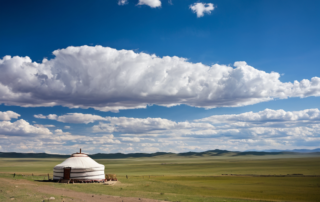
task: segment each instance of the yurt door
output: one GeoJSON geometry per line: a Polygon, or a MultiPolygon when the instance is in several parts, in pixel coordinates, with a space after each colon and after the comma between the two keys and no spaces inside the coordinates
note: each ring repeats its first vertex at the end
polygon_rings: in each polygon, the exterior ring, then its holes
{"type": "Polygon", "coordinates": [[[70,178],[71,168],[69,167],[65,168],[64,169],[64,179],[69,180],[70,178]]]}

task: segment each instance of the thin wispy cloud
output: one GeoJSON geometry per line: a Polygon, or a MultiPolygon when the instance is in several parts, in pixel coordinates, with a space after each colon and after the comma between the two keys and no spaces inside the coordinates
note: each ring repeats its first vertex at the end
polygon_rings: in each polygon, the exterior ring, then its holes
{"type": "Polygon", "coordinates": [[[128,4],[128,0],[118,0],[118,5],[124,5],[128,4]]]}
{"type": "Polygon", "coordinates": [[[57,127],[55,125],[49,124],[44,125],[40,124],[34,124],[34,126],[41,128],[48,128],[57,127]]]}
{"type": "Polygon", "coordinates": [[[96,121],[100,121],[104,120],[106,121],[107,119],[97,115],[88,114],[76,113],[69,113],[64,115],[58,116],[55,114],[50,114],[46,116],[41,114],[38,114],[34,115],[35,118],[46,119],[54,120],[65,123],[82,123],[86,124],[95,122],[96,121]]]}

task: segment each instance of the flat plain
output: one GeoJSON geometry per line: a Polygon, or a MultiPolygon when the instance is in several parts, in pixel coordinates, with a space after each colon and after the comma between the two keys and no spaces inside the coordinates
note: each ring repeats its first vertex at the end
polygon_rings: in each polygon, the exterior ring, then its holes
{"type": "MultiPolygon", "coordinates": [[[[320,154],[314,154],[245,155],[241,156],[235,156],[231,154],[213,156],[186,156],[166,155],[154,157],[116,159],[94,159],[98,162],[106,166],[106,173],[116,174],[119,181],[116,185],[111,186],[100,184],[62,184],[50,182],[40,182],[48,177],[35,175],[52,175],[52,168],[57,164],[61,163],[64,159],[38,158],[0,158],[0,200],[5,201],[13,197],[18,201],[37,201],[41,198],[48,198],[49,194],[35,193],[38,198],[32,197],[26,198],[26,193],[37,192],[32,186],[25,186],[20,189],[14,189],[14,185],[6,186],[10,182],[31,183],[37,186],[48,186],[53,188],[98,195],[107,195],[125,197],[133,197],[172,201],[252,201],[256,200],[263,201],[320,201],[320,154]],[[18,174],[13,179],[13,173],[18,174]]],[[[60,192],[55,192],[55,197],[61,199],[60,192]]],[[[67,201],[65,196],[63,201],[67,201]]]]}

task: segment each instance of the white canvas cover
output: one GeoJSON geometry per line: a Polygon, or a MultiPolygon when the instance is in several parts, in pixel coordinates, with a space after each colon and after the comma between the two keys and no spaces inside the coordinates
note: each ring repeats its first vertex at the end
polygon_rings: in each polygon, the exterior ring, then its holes
{"type": "MultiPolygon", "coordinates": [[[[72,172],[70,175],[71,178],[80,177],[85,177],[94,176],[92,177],[99,175],[104,175],[104,171],[93,171],[91,172],[72,172]]],[[[64,175],[64,173],[62,172],[55,172],[55,176],[58,177],[63,177],[64,175]]]]}
{"type": "Polygon", "coordinates": [[[82,154],[74,154],[69,158],[60,164],[56,165],[53,170],[53,179],[57,180],[59,179],[63,179],[64,173],[64,168],[66,168],[70,167],[71,169],[70,178],[73,179],[80,179],[87,180],[91,179],[96,180],[100,180],[105,179],[105,175],[104,171],[105,167],[104,165],[98,163],[85,154],[81,153],[82,154]]]}

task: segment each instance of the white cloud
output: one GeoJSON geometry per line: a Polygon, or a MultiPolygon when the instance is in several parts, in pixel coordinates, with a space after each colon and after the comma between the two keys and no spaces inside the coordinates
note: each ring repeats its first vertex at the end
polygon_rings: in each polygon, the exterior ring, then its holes
{"type": "Polygon", "coordinates": [[[192,150],[195,151],[200,151],[219,148],[220,149],[238,150],[255,149],[272,149],[313,148],[317,147],[320,140],[320,109],[309,109],[298,111],[290,111],[266,109],[258,112],[249,112],[238,114],[220,115],[216,115],[188,122],[176,122],[171,120],[159,118],[143,118],[115,117],[104,117],[88,114],[75,113],[73,114],[66,114],[68,118],[59,118],[66,115],[59,116],[51,114],[52,117],[59,121],[70,121],[76,123],[83,123],[97,121],[101,121],[92,127],[93,132],[98,134],[77,135],[58,129],[54,130],[54,135],[46,128],[41,125],[31,125],[24,120],[20,120],[13,123],[6,121],[1,122],[0,127],[0,146],[5,150],[12,148],[25,151],[33,150],[38,151],[45,148],[55,151],[63,150],[66,146],[70,149],[77,147],[86,148],[92,152],[99,152],[108,150],[108,152],[129,152],[125,148],[132,148],[131,152],[141,152],[164,151],[179,152],[192,150]],[[31,137],[37,135],[37,139],[31,137]]]}
{"type": "MultiPolygon", "coordinates": [[[[135,142],[146,141],[150,138],[141,138],[153,136],[156,140],[161,143],[160,148],[166,148],[174,145],[180,151],[189,148],[195,150],[203,148],[202,150],[215,148],[226,149],[249,149],[276,148],[285,147],[288,149],[295,145],[302,146],[303,144],[310,145],[311,140],[318,142],[320,139],[320,111],[317,109],[309,109],[298,111],[273,110],[267,109],[262,111],[228,115],[217,115],[197,120],[193,122],[176,122],[165,119],[157,118],[150,118],[142,119],[136,118],[118,117],[106,118],[110,120],[106,122],[101,122],[93,127],[93,132],[107,132],[111,133],[116,132],[122,134],[121,140],[135,142]],[[300,143],[302,136],[304,140],[310,140],[300,143]],[[127,138],[139,138],[134,141],[127,138]],[[183,141],[175,141],[180,138],[184,138],[183,141]],[[213,141],[216,144],[212,145],[213,141]]],[[[143,143],[144,146],[150,143],[143,143]]]]}
{"type": "Polygon", "coordinates": [[[95,140],[88,139],[91,140],[93,144],[98,144],[96,143],[101,144],[121,144],[121,142],[120,141],[116,139],[110,138],[110,136],[104,136],[100,137],[96,137],[95,140]]]}
{"type": "Polygon", "coordinates": [[[41,114],[36,114],[38,115],[34,115],[35,118],[44,119],[48,118],[47,117],[41,114]]]}
{"type": "Polygon", "coordinates": [[[191,5],[190,4],[190,9],[195,13],[196,13],[198,18],[201,17],[203,17],[205,13],[210,14],[212,13],[210,12],[214,10],[214,5],[211,3],[204,3],[198,2],[200,3],[195,3],[191,5]]]}
{"type": "Polygon", "coordinates": [[[296,134],[303,134],[307,136],[311,136],[311,130],[315,135],[317,125],[320,124],[320,111],[317,109],[309,109],[298,111],[288,111],[267,109],[259,112],[249,112],[240,114],[222,115],[217,115],[189,122],[177,122],[166,119],[158,118],[148,118],[110,117],[103,117],[95,115],[78,113],[73,117],[74,114],[66,114],[70,117],[67,119],[59,118],[64,116],[57,116],[56,120],[63,122],[82,123],[87,123],[99,120],[101,122],[91,128],[94,133],[118,133],[125,137],[156,137],[160,138],[164,136],[169,137],[180,137],[185,136],[202,138],[204,137],[236,139],[265,138],[290,137],[296,130],[296,134]]]}
{"type": "Polygon", "coordinates": [[[68,126],[64,126],[65,129],[70,129],[72,127],[68,126]]]}
{"type": "MultiPolygon", "coordinates": [[[[73,108],[92,108],[103,111],[116,111],[123,109],[144,108],[148,105],[175,106],[183,103],[190,106],[206,108],[243,106],[271,100],[275,98],[285,99],[291,97],[299,97],[320,96],[320,77],[314,77],[310,80],[305,79],[300,82],[296,81],[283,83],[279,79],[281,74],[274,72],[269,73],[255,69],[244,62],[235,62],[233,67],[216,64],[209,66],[199,63],[192,63],[183,58],[166,56],[162,58],[144,53],[138,53],[128,50],[116,50],[111,48],[98,46],[94,46],[68,47],[69,48],[54,51],[55,58],[48,60],[44,59],[42,63],[32,62],[29,57],[16,57],[5,56],[0,62],[0,103],[27,107],[32,106],[55,106],[60,105],[73,108]]],[[[50,119],[57,118],[52,115],[50,119]]]]}
{"type": "Polygon", "coordinates": [[[113,144],[120,144],[121,142],[117,139],[115,139],[113,135],[105,135],[96,137],[88,136],[72,135],[72,134],[68,132],[64,132],[60,129],[56,129],[58,130],[55,130],[55,136],[48,138],[49,141],[54,141],[58,143],[62,143],[62,144],[67,142],[70,141],[74,144],[90,144],[94,147],[96,145],[100,145],[112,143],[113,144]]]}
{"type": "Polygon", "coordinates": [[[153,8],[160,7],[161,7],[161,1],[159,0],[139,0],[138,4],[136,5],[147,5],[153,8]]]}
{"type": "Polygon", "coordinates": [[[60,134],[64,132],[60,129],[56,129],[55,132],[56,133],[60,134]]]}
{"type": "Polygon", "coordinates": [[[60,122],[67,123],[87,123],[85,124],[91,123],[95,121],[102,120],[106,120],[106,119],[100,116],[96,115],[89,114],[75,113],[68,113],[68,114],[60,116],[54,116],[50,119],[56,120],[60,122]]]}
{"type": "Polygon", "coordinates": [[[0,134],[0,145],[3,149],[3,151],[26,152],[40,152],[55,153],[59,153],[70,154],[76,152],[80,148],[82,148],[82,151],[87,152],[95,153],[99,152],[98,148],[107,148],[111,151],[115,151],[114,149],[121,148],[121,142],[111,134],[104,135],[91,137],[92,136],[87,136],[73,135],[69,133],[66,133],[61,130],[56,130],[54,135],[50,134],[39,134],[37,137],[33,138],[29,134],[22,136],[14,136],[10,135],[8,136],[4,136],[0,134]],[[117,147],[113,146],[115,145],[120,145],[117,147]],[[97,152],[91,152],[95,150],[97,152]]]}
{"type": "Polygon", "coordinates": [[[110,123],[105,123],[101,122],[97,125],[93,126],[93,131],[96,132],[123,132],[140,133],[149,131],[154,130],[162,130],[173,127],[176,123],[172,121],[166,119],[156,118],[150,118],[142,119],[138,118],[118,117],[108,117],[110,123]]]}
{"type": "Polygon", "coordinates": [[[121,140],[127,142],[140,142],[140,139],[136,137],[130,138],[132,137],[121,137],[121,140]]]}
{"type": "Polygon", "coordinates": [[[50,114],[46,117],[51,120],[56,120],[58,116],[55,114],[50,114]]]}
{"type": "Polygon", "coordinates": [[[72,134],[68,132],[64,132],[60,129],[56,129],[54,132],[56,133],[54,134],[65,135],[70,135],[72,134]]]}
{"type": "Polygon", "coordinates": [[[11,111],[1,112],[0,110],[0,120],[5,121],[10,121],[12,119],[16,119],[21,116],[19,115],[21,114],[14,113],[16,112],[11,111]]]}
{"type": "MultiPolygon", "coordinates": [[[[47,116],[41,114],[39,115],[33,115],[37,118],[48,119],[54,120],[65,123],[75,123],[79,124],[84,123],[86,124],[91,123],[97,121],[107,121],[111,118],[106,118],[96,115],[89,114],[75,113],[67,113],[67,114],[60,116],[59,116],[55,114],[50,114],[47,116]]],[[[69,126],[65,126],[65,128],[69,129],[71,127],[69,126]]]]}
{"type": "Polygon", "coordinates": [[[41,128],[46,128],[55,127],[55,125],[46,125],[38,124],[34,124],[34,126],[41,128]]]}
{"type": "Polygon", "coordinates": [[[106,132],[110,133],[117,132],[125,133],[140,134],[146,134],[146,133],[150,136],[166,133],[169,131],[182,131],[185,129],[194,130],[198,130],[199,128],[214,129],[212,125],[205,123],[199,123],[179,122],[175,122],[167,119],[157,118],[147,118],[143,119],[139,118],[117,117],[106,117],[105,119],[108,123],[104,122],[100,122],[99,124],[92,127],[93,132],[106,132]]]}
{"type": "Polygon", "coordinates": [[[299,111],[285,111],[281,109],[279,110],[266,109],[255,113],[253,112],[248,112],[239,114],[223,115],[216,115],[201,119],[195,121],[198,122],[221,123],[229,123],[236,122],[234,123],[244,122],[247,124],[253,123],[255,124],[278,123],[286,124],[291,123],[295,124],[295,126],[299,122],[306,124],[312,122],[312,123],[316,122],[320,122],[320,113],[319,109],[307,109],[299,111]]]}
{"type": "Polygon", "coordinates": [[[136,133],[143,133],[147,131],[151,131],[171,129],[176,129],[178,130],[186,128],[209,128],[213,129],[214,128],[211,124],[203,123],[175,122],[167,119],[157,118],[150,118],[142,119],[138,118],[122,117],[102,117],[97,115],[77,113],[69,113],[64,115],[58,116],[54,114],[51,114],[47,116],[41,115],[49,119],[54,120],[65,123],[75,123],[79,124],[84,123],[86,124],[95,122],[96,121],[105,121],[99,123],[99,125],[93,126],[93,132],[108,132],[110,133],[115,132],[124,132],[128,131],[136,133]]]}
{"type": "Polygon", "coordinates": [[[128,0],[118,0],[118,5],[124,5],[128,3],[128,0]]]}
{"type": "Polygon", "coordinates": [[[28,122],[22,119],[21,119],[14,122],[4,121],[0,121],[0,135],[9,136],[31,136],[44,135],[48,135],[52,133],[46,128],[37,127],[29,124],[28,122]]]}
{"type": "MultiPolygon", "coordinates": [[[[0,124],[0,145],[3,151],[32,151],[37,152],[48,151],[56,153],[63,151],[67,153],[73,153],[80,148],[89,153],[95,153],[105,151],[109,153],[122,152],[144,152],[167,151],[173,152],[198,151],[217,149],[240,150],[255,149],[259,150],[266,149],[317,148],[320,142],[320,121],[318,118],[319,109],[312,109],[297,111],[292,111],[270,110],[269,109],[262,111],[249,114],[219,115],[221,118],[213,116],[206,119],[195,120],[194,122],[176,122],[165,119],[154,119],[152,118],[140,119],[121,117],[105,117],[110,120],[102,123],[107,124],[116,131],[115,135],[108,132],[104,134],[94,134],[78,135],[67,133],[60,129],[55,130],[53,135],[46,128],[47,132],[24,132],[17,135],[17,131],[10,131],[0,124]],[[267,125],[271,123],[279,125],[267,125]],[[34,139],[32,135],[38,135],[34,139]]],[[[28,126],[28,123],[8,127],[14,130],[18,128],[26,128],[24,124],[28,126]]],[[[40,130],[45,128],[37,128],[40,130]]]]}

